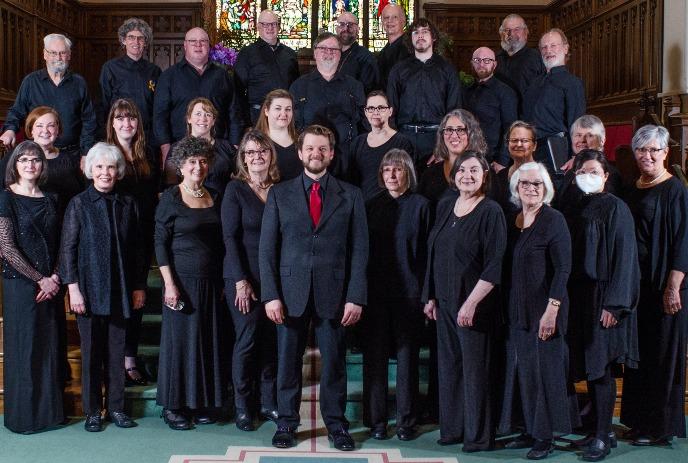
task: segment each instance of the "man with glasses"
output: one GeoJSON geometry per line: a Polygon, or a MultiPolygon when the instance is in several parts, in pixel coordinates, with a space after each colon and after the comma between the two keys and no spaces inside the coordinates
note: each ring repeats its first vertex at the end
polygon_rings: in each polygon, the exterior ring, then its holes
{"type": "Polygon", "coordinates": [[[497,67],[494,51],[486,47],[480,47],[473,52],[471,62],[474,74],[477,78],[476,82],[466,91],[465,106],[478,120],[488,146],[486,157],[496,172],[509,165],[509,154],[504,138],[513,121],[517,119],[518,98],[514,90],[493,76],[497,67]]]}
{"type": "Polygon", "coordinates": [[[299,77],[297,55],[295,51],[279,41],[280,19],[276,14],[269,10],[263,10],[258,17],[257,26],[259,37],[254,43],[241,49],[238,55],[234,70],[236,87],[245,123],[254,126],[258,119],[260,108],[266,95],[271,91],[277,89],[287,89],[299,77]]]}
{"type": "Polygon", "coordinates": [[[365,104],[365,96],[363,86],[359,81],[350,76],[338,71],[342,45],[338,36],[329,32],[323,32],[316,39],[314,46],[314,54],[316,69],[310,73],[300,77],[293,83],[289,90],[294,99],[294,121],[298,131],[312,124],[322,125],[333,131],[336,137],[335,156],[331,172],[336,176],[344,175],[348,170],[350,143],[363,127],[363,108],[365,104]]]}
{"type": "Polygon", "coordinates": [[[55,146],[61,149],[86,153],[94,143],[96,124],[96,115],[87,88],[85,79],[80,75],[71,72],[68,68],[71,56],[72,41],[62,34],[49,34],[43,38],[44,46],[43,56],[46,63],[46,68],[31,73],[23,79],[13,106],[9,109],[0,140],[5,146],[12,147],[16,141],[16,135],[22,127],[28,114],[38,106],[49,106],[57,111],[61,119],[60,135],[55,142],[55,146]]]}
{"type": "Polygon", "coordinates": [[[393,3],[389,3],[383,8],[381,17],[383,28],[387,36],[388,43],[383,48],[377,56],[378,67],[380,72],[381,89],[386,89],[389,74],[393,66],[397,63],[411,56],[409,51],[403,39],[406,22],[406,15],[403,7],[393,3]]]}
{"type": "Polygon", "coordinates": [[[455,68],[435,51],[435,45],[439,37],[439,30],[424,17],[413,22],[406,33],[414,50],[414,55],[400,62],[392,68],[389,77],[387,91],[391,106],[396,109],[396,124],[400,131],[414,143],[416,155],[421,161],[419,167],[423,166],[432,153],[435,145],[436,134],[441,120],[450,110],[460,108],[462,104],[462,91],[455,68]]]}
{"type": "Polygon", "coordinates": [[[240,140],[243,124],[232,78],[225,67],[217,63],[209,61],[209,36],[202,28],[192,28],[186,34],[184,42],[184,56],[180,61],[163,72],[160,77],[155,93],[154,104],[154,119],[153,124],[156,141],[161,144],[162,157],[161,166],[165,165],[165,159],[172,143],[186,136],[187,128],[186,110],[189,102],[195,98],[202,97],[208,98],[213,104],[218,113],[215,125],[215,136],[219,138],[228,138],[232,144],[237,145],[240,140]]]}
{"type": "MultiPolygon", "coordinates": [[[[517,93],[520,104],[527,87],[536,77],[545,73],[545,69],[540,56],[537,50],[526,46],[529,32],[527,25],[522,17],[516,14],[511,14],[505,17],[499,29],[502,50],[497,53],[496,57],[498,65],[495,73],[498,78],[513,88],[517,93]]],[[[518,115],[522,114],[520,106],[518,115]]]]}
{"type": "Polygon", "coordinates": [[[338,17],[336,25],[336,31],[342,45],[342,50],[338,68],[339,72],[350,76],[359,81],[363,84],[365,94],[378,89],[380,77],[377,62],[372,52],[357,43],[359,32],[359,27],[356,16],[349,12],[344,12],[338,17]]]}

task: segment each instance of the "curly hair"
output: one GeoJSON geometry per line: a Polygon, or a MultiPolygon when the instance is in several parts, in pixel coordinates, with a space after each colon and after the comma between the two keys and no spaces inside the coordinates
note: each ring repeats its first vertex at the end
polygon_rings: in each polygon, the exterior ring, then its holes
{"type": "Polygon", "coordinates": [[[147,22],[139,18],[132,17],[125,20],[119,28],[118,31],[118,36],[120,43],[124,42],[126,37],[129,32],[137,30],[143,34],[145,42],[145,46],[148,47],[151,45],[153,38],[153,34],[152,29],[147,22]]]}
{"type": "Polygon", "coordinates": [[[170,163],[178,169],[180,169],[186,160],[191,157],[205,157],[210,165],[216,156],[212,145],[207,139],[188,136],[178,141],[172,148],[169,158],[170,163]]]}

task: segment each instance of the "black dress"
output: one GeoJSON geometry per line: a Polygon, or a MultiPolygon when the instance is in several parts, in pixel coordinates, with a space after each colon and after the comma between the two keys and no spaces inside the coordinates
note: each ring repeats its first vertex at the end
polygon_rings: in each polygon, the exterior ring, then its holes
{"type": "Polygon", "coordinates": [[[681,309],[674,316],[663,313],[663,292],[671,270],[688,273],[688,193],[679,179],[673,177],[651,188],[643,189],[633,188],[627,201],[635,220],[639,262],[641,271],[640,298],[637,309],[638,317],[639,369],[626,369],[624,374],[623,393],[620,422],[642,433],[655,437],[686,437],[686,427],[684,414],[686,381],[686,344],[688,340],[688,282],[685,277],[680,287],[681,309]]]}
{"type": "Polygon", "coordinates": [[[466,448],[486,450],[492,447],[493,439],[490,369],[492,334],[496,320],[497,290],[493,289],[480,303],[475,313],[472,327],[460,327],[457,322],[458,311],[480,280],[500,285],[502,260],[506,245],[506,225],[501,207],[491,199],[485,198],[467,215],[458,218],[453,211],[457,194],[452,194],[442,199],[437,207],[436,221],[428,241],[429,255],[422,300],[436,299],[438,306],[436,311],[439,373],[440,437],[447,440],[462,439],[466,448]]]}
{"type": "Polygon", "coordinates": [[[155,247],[157,261],[160,266],[169,266],[182,301],[186,304],[182,311],[175,311],[163,306],[157,394],[157,403],[167,409],[176,410],[184,408],[197,409],[221,407],[224,399],[227,381],[227,361],[226,350],[229,328],[222,298],[221,265],[223,256],[222,233],[217,198],[213,207],[205,208],[190,208],[183,203],[179,187],[175,186],[163,192],[156,212],[155,247]]]}
{"type": "Polygon", "coordinates": [[[302,163],[298,156],[295,142],[285,148],[277,143],[273,142],[276,149],[277,157],[277,165],[280,175],[280,180],[283,181],[289,180],[297,177],[303,172],[304,168],[302,163]]]}
{"type": "Polygon", "coordinates": [[[0,194],[0,247],[3,257],[4,373],[4,424],[11,432],[30,433],[55,426],[63,422],[63,363],[60,354],[60,310],[64,314],[60,298],[55,298],[39,303],[35,301],[37,290],[36,280],[54,274],[59,242],[59,224],[56,199],[53,195],[37,198],[22,196],[3,190],[0,194]]]}
{"type": "Polygon", "coordinates": [[[406,151],[410,156],[415,165],[414,149],[412,143],[403,135],[397,131],[388,141],[377,147],[371,147],[367,142],[368,133],[360,135],[352,142],[350,149],[350,160],[349,171],[347,175],[349,181],[362,189],[364,200],[368,201],[384,190],[378,183],[378,175],[380,164],[385,154],[392,149],[401,149],[406,151]]]}
{"type": "Polygon", "coordinates": [[[260,277],[258,259],[259,244],[263,213],[265,205],[246,182],[239,180],[234,180],[227,185],[221,211],[223,235],[226,250],[224,262],[225,298],[233,322],[235,338],[232,359],[232,379],[234,387],[234,400],[237,413],[253,413],[253,408],[256,404],[254,391],[260,391],[259,400],[261,409],[273,410],[277,409],[276,394],[277,352],[275,324],[267,318],[264,305],[260,301],[260,277]],[[250,311],[246,314],[241,313],[235,305],[236,281],[248,280],[258,301],[251,301],[250,311]]]}
{"type": "Polygon", "coordinates": [[[552,439],[554,432],[568,434],[577,423],[577,411],[575,391],[568,385],[569,353],[565,338],[568,322],[568,300],[566,286],[571,267],[571,241],[564,217],[557,211],[544,204],[532,225],[524,230],[515,226],[516,213],[510,216],[507,258],[511,258],[509,302],[507,318],[508,326],[506,367],[503,408],[499,428],[501,433],[511,433],[522,413],[527,433],[537,439],[545,440],[552,439]],[[554,335],[545,341],[538,338],[540,321],[547,307],[550,297],[561,302],[556,319],[556,330],[554,335]]]}

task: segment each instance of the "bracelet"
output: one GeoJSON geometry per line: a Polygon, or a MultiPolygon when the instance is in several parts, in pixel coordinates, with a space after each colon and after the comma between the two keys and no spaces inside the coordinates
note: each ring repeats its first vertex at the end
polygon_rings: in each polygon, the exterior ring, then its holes
{"type": "Polygon", "coordinates": [[[551,298],[549,298],[549,302],[552,306],[559,307],[561,305],[561,301],[551,298]]]}

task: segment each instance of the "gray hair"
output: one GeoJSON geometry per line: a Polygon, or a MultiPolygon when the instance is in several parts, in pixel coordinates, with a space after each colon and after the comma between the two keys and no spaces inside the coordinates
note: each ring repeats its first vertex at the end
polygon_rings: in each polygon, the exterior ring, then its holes
{"type": "Polygon", "coordinates": [[[604,125],[602,121],[598,117],[594,115],[587,114],[580,117],[574,121],[570,128],[570,134],[572,139],[575,131],[581,129],[590,129],[593,135],[599,137],[600,145],[604,144],[602,143],[606,138],[606,133],[604,125]]]}
{"type": "Polygon", "coordinates": [[[528,31],[528,27],[527,24],[524,19],[520,15],[516,14],[508,14],[503,20],[499,28],[499,32],[502,33],[504,29],[504,23],[508,21],[509,20],[516,20],[520,19],[523,24],[524,31],[528,31]]]}
{"type": "Polygon", "coordinates": [[[56,40],[60,40],[64,42],[67,47],[71,50],[72,46],[72,42],[69,38],[64,35],[56,33],[52,33],[47,35],[43,38],[44,48],[47,49],[49,45],[49,43],[56,40]]]}
{"type": "Polygon", "coordinates": [[[545,189],[543,197],[543,203],[549,205],[554,197],[554,187],[549,174],[546,168],[542,163],[536,162],[529,162],[522,165],[513,173],[509,183],[510,197],[510,201],[518,207],[522,206],[520,198],[518,194],[518,185],[520,178],[522,172],[538,169],[543,182],[545,189]]]}
{"type": "Polygon", "coordinates": [[[140,18],[136,18],[132,17],[125,20],[119,28],[118,31],[118,36],[121,44],[124,41],[128,33],[132,31],[137,30],[143,34],[145,41],[145,46],[149,46],[152,42],[153,38],[153,33],[152,29],[148,23],[140,18]]]}
{"type": "Polygon", "coordinates": [[[449,158],[449,154],[444,140],[442,131],[447,125],[449,118],[454,117],[458,118],[466,127],[467,133],[468,143],[465,151],[474,151],[484,156],[487,152],[488,148],[480,124],[472,113],[464,109],[454,109],[445,115],[439,126],[436,137],[436,143],[434,153],[436,157],[445,160],[449,158]]]}
{"type": "Polygon", "coordinates": [[[417,186],[417,179],[413,162],[408,152],[402,149],[393,148],[386,153],[381,161],[378,171],[378,185],[383,188],[385,188],[384,181],[382,175],[383,168],[389,166],[400,166],[405,170],[407,182],[406,188],[410,191],[414,191],[417,186]]]}
{"type": "Polygon", "coordinates": [[[562,29],[558,28],[551,28],[543,34],[538,42],[538,47],[539,45],[543,36],[550,34],[555,33],[559,35],[561,39],[562,43],[562,45],[569,45],[569,43],[567,37],[562,29]]]}
{"type": "Polygon", "coordinates": [[[118,174],[116,179],[120,180],[125,176],[126,162],[121,150],[117,146],[103,142],[98,142],[88,152],[85,158],[84,167],[84,174],[89,179],[93,179],[92,169],[95,163],[99,159],[103,159],[107,161],[114,162],[116,165],[118,174]]]}
{"type": "Polygon", "coordinates": [[[633,136],[631,144],[633,151],[643,147],[655,140],[660,144],[660,148],[664,149],[668,147],[669,141],[669,133],[665,127],[648,124],[640,128],[633,136]]]}

